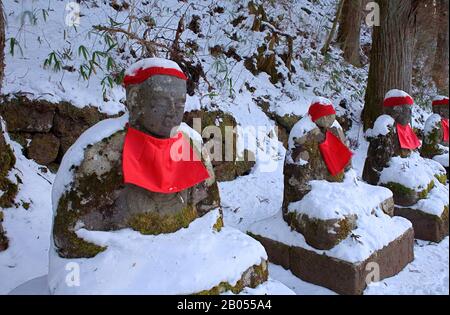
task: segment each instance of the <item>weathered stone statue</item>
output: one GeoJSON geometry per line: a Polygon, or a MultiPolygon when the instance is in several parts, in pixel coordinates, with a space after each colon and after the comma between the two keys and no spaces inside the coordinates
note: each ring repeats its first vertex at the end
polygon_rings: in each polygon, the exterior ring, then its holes
{"type": "Polygon", "coordinates": [[[411,224],[403,218],[392,218],[394,204],[391,191],[385,188],[369,185],[359,180],[351,165],[352,152],[348,149],[346,139],[341,127],[337,121],[334,108],[331,101],[323,98],[316,98],[312,103],[307,113],[292,129],[289,138],[289,144],[284,166],[284,196],[282,208],[279,214],[250,226],[249,232],[264,245],[272,262],[289,269],[297,276],[306,281],[321,285],[343,294],[361,294],[367,284],[365,280],[369,263],[376,261],[380,269],[381,278],[394,275],[413,259],[413,235],[411,224]]]}
{"type": "Polygon", "coordinates": [[[201,136],[182,122],[186,95],[186,77],[175,62],[157,58],[140,60],[126,71],[125,82],[129,117],[105,120],[85,132],[68,151],[63,159],[53,187],[54,224],[53,229],[54,250],[50,256],[50,271],[49,276],[50,290],[54,293],[72,292],[64,284],[64,264],[76,258],[82,259],[84,265],[97,270],[95,279],[87,271],[88,283],[74,289],[76,293],[97,292],[112,292],[111,286],[118,293],[220,293],[228,290],[236,293],[249,286],[254,287],[267,280],[267,265],[264,250],[258,243],[243,233],[223,226],[219,192],[208,155],[201,151],[201,136]],[[189,161],[178,161],[174,158],[183,146],[177,147],[179,143],[188,145],[189,161]],[[109,263],[117,267],[115,272],[126,272],[122,281],[108,274],[109,263]],[[236,255],[252,257],[243,260],[235,266],[236,255]],[[134,259],[127,267],[121,266],[129,259],[134,259]],[[136,268],[130,268],[134,261],[136,268]],[[234,279],[238,269],[239,277],[234,279]],[[126,240],[125,234],[132,239],[126,240]]]}
{"type": "Polygon", "coordinates": [[[449,165],[449,101],[448,97],[442,96],[437,96],[432,103],[433,114],[428,118],[425,124],[423,143],[420,151],[423,157],[435,160],[446,168],[448,177],[449,165]]]}
{"type": "Polygon", "coordinates": [[[364,168],[363,177],[370,184],[383,186],[388,188],[394,193],[395,215],[406,217],[413,223],[416,238],[434,241],[439,241],[448,234],[448,189],[445,185],[446,179],[445,169],[435,161],[420,157],[417,149],[422,145],[409,124],[411,117],[411,107],[415,102],[407,93],[397,90],[387,92],[384,102],[384,114],[375,121],[374,128],[367,131],[370,144],[364,168]]]}
{"type": "Polygon", "coordinates": [[[329,249],[338,243],[340,239],[345,238],[354,226],[354,218],[348,218],[345,224],[337,224],[339,220],[330,220],[326,222],[318,222],[303,214],[296,215],[289,211],[289,205],[303,199],[311,190],[311,180],[325,180],[331,182],[343,182],[345,171],[351,169],[351,152],[346,148],[347,142],[342,129],[336,119],[336,115],[331,101],[323,98],[317,98],[311,106],[309,111],[311,118],[306,117],[292,129],[289,144],[290,150],[287,154],[284,169],[284,188],[283,211],[285,218],[290,225],[304,235],[307,243],[320,249],[329,249]],[[336,152],[336,156],[343,154],[339,157],[344,159],[338,170],[331,173],[321,152],[320,145],[331,136],[336,137],[341,144],[341,152],[336,152]]]}

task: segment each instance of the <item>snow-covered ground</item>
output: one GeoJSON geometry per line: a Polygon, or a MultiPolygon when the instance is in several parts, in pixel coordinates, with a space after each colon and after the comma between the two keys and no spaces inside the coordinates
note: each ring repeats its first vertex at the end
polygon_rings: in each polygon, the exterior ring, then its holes
{"type": "MultiPolygon", "coordinates": [[[[336,0],[319,0],[313,5],[309,0],[281,1],[267,8],[267,14],[273,18],[283,14],[286,18],[278,24],[284,33],[297,34],[292,49],[297,53],[292,64],[296,71],[284,84],[273,84],[265,72],[255,76],[244,67],[244,61],[223,56],[213,57],[208,48],[220,45],[227,49],[233,46],[240,57],[248,57],[265,42],[264,38],[269,34],[269,27],[263,32],[251,31],[254,16],[247,13],[246,5],[240,8],[242,1],[220,0],[184,1],[164,0],[164,8],[150,9],[158,1],[154,0],[140,10],[148,13],[161,29],[160,37],[173,38],[181,14],[199,15],[204,37],[186,29],[182,35],[182,43],[193,41],[199,45],[198,60],[203,66],[207,79],[214,87],[214,93],[208,92],[208,84],[201,78],[197,93],[187,98],[186,110],[218,108],[233,115],[242,127],[266,127],[256,149],[257,163],[250,175],[219,184],[226,225],[245,231],[252,223],[271,216],[280,210],[283,194],[283,166],[285,150],[276,138],[267,136],[275,124],[257,104],[256,99],[261,98],[268,102],[270,111],[279,115],[290,114],[304,115],[313,97],[322,96],[331,98],[339,114],[345,110],[337,104],[344,98],[354,126],[347,134],[354,152],[353,164],[358,176],[361,176],[368,146],[358,122],[362,107],[368,66],[359,69],[346,64],[341,57],[341,51],[333,48],[328,59],[317,53],[331,25],[336,6],[336,0]],[[242,15],[246,18],[236,27],[229,22],[242,15]],[[225,7],[224,13],[209,13],[219,6],[225,7]],[[253,93],[248,90],[246,84],[255,89],[253,93]]],[[[97,70],[88,81],[82,79],[78,71],[53,71],[51,67],[44,68],[44,61],[52,51],[72,58],[62,59],[63,64],[78,69],[85,62],[79,49],[81,45],[86,46],[90,54],[97,50],[104,51],[106,45],[102,38],[90,32],[92,25],[103,23],[108,26],[108,17],[127,25],[128,11],[117,12],[100,0],[98,8],[89,1],[82,1],[80,25],[76,28],[66,26],[65,22],[67,1],[4,1],[7,28],[6,67],[2,93],[22,93],[31,98],[46,99],[53,102],[65,100],[79,107],[94,106],[107,113],[117,113],[124,109],[124,89],[119,86],[102,91],[101,82],[105,75],[104,71],[97,70]],[[12,38],[17,40],[13,56],[10,52],[12,38]]],[[[6,294],[22,283],[47,274],[52,214],[51,191],[54,175],[42,171],[38,165],[22,156],[20,144],[12,142],[18,163],[10,176],[18,173],[22,180],[18,197],[19,208],[4,209],[5,219],[4,225],[10,240],[10,249],[0,254],[0,294],[6,294]]],[[[439,244],[418,243],[415,247],[416,259],[399,274],[367,289],[365,294],[449,294],[449,242],[447,238],[439,244]]],[[[334,294],[330,290],[303,282],[279,266],[270,265],[270,277],[282,282],[298,294],[334,294]]],[[[120,67],[127,68],[134,60],[127,49],[123,54],[110,53],[120,67]]],[[[416,106],[414,110],[414,127],[422,127],[429,113],[416,106]]],[[[362,43],[370,42],[370,32],[363,30],[362,43]]],[[[288,69],[281,62],[277,71],[287,75],[288,69]]],[[[282,51],[286,45],[282,42],[277,49],[282,51]]],[[[275,286],[274,282],[269,282],[268,287],[275,286]]],[[[264,292],[267,287],[259,291],[246,293],[264,292]]],[[[119,37],[119,44],[125,43],[119,37]]]]}

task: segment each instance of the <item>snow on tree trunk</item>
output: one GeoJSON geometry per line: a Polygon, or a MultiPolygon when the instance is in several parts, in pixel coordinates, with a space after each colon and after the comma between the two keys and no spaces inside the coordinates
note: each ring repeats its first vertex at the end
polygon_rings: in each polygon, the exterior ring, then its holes
{"type": "Polygon", "coordinates": [[[440,94],[448,94],[448,88],[449,80],[448,82],[449,70],[449,23],[448,19],[449,7],[449,0],[438,0],[438,12],[439,16],[438,23],[438,27],[437,42],[435,58],[433,68],[432,75],[440,94]]]}
{"type": "Polygon", "coordinates": [[[372,127],[374,122],[382,113],[382,105],[385,93],[391,89],[401,89],[408,93],[411,91],[412,75],[413,53],[416,28],[416,16],[418,4],[418,0],[398,0],[394,1],[384,0],[380,0],[378,3],[380,7],[380,26],[374,26],[372,38],[372,49],[370,59],[370,65],[368,83],[365,98],[365,105],[363,113],[364,130],[372,127]]]}

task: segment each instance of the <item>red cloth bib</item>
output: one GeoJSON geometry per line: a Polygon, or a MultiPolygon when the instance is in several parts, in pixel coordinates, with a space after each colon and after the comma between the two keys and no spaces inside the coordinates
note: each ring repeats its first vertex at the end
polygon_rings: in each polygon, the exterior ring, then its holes
{"type": "Polygon", "coordinates": [[[180,131],[175,138],[163,139],[155,138],[133,128],[128,127],[123,149],[122,163],[124,182],[138,186],[154,192],[165,193],[173,193],[181,191],[191,187],[209,178],[210,177],[208,171],[202,162],[196,155],[189,142],[185,139],[180,131]]]}
{"type": "Polygon", "coordinates": [[[449,142],[449,119],[441,119],[441,122],[443,130],[443,139],[445,142],[449,142]]]}
{"type": "Polygon", "coordinates": [[[410,125],[408,124],[405,126],[402,125],[397,123],[396,125],[398,137],[400,143],[400,147],[403,149],[409,149],[413,150],[418,148],[420,146],[420,142],[410,125]]]}
{"type": "Polygon", "coordinates": [[[335,176],[344,170],[347,165],[351,159],[353,153],[348,149],[346,145],[341,142],[341,140],[332,133],[327,130],[325,141],[319,145],[320,151],[329,171],[332,176],[335,176]]]}

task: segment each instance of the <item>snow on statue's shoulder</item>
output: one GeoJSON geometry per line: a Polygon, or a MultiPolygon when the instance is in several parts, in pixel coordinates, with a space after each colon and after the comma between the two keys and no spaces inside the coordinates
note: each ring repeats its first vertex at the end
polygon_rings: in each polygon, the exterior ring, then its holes
{"type": "Polygon", "coordinates": [[[156,67],[166,68],[171,69],[175,69],[179,71],[181,71],[181,69],[177,63],[171,60],[160,58],[147,58],[136,62],[126,69],[128,70],[125,71],[125,75],[133,75],[134,73],[140,69],[144,69],[156,67]]]}
{"type": "Polygon", "coordinates": [[[424,127],[424,135],[428,135],[432,133],[435,129],[440,127],[441,125],[441,116],[438,114],[432,114],[427,120],[424,127]]]}
{"type": "Polygon", "coordinates": [[[84,158],[84,152],[87,147],[104,139],[125,128],[126,124],[128,121],[128,114],[125,114],[120,117],[103,120],[86,130],[65,153],[55,178],[52,188],[52,204],[54,211],[56,211],[60,197],[62,196],[72,181],[73,179],[73,168],[80,165],[84,158]]]}
{"type": "Polygon", "coordinates": [[[288,149],[291,150],[295,148],[295,139],[299,139],[305,135],[310,131],[316,128],[318,128],[316,124],[312,121],[309,115],[306,115],[295,124],[292,129],[289,136],[288,145],[288,149]]]}
{"type": "Polygon", "coordinates": [[[388,134],[395,123],[395,121],[391,116],[387,115],[382,115],[377,118],[377,119],[374,124],[374,128],[372,129],[368,129],[366,132],[366,136],[369,137],[375,138],[379,136],[384,136],[388,134]]]}

